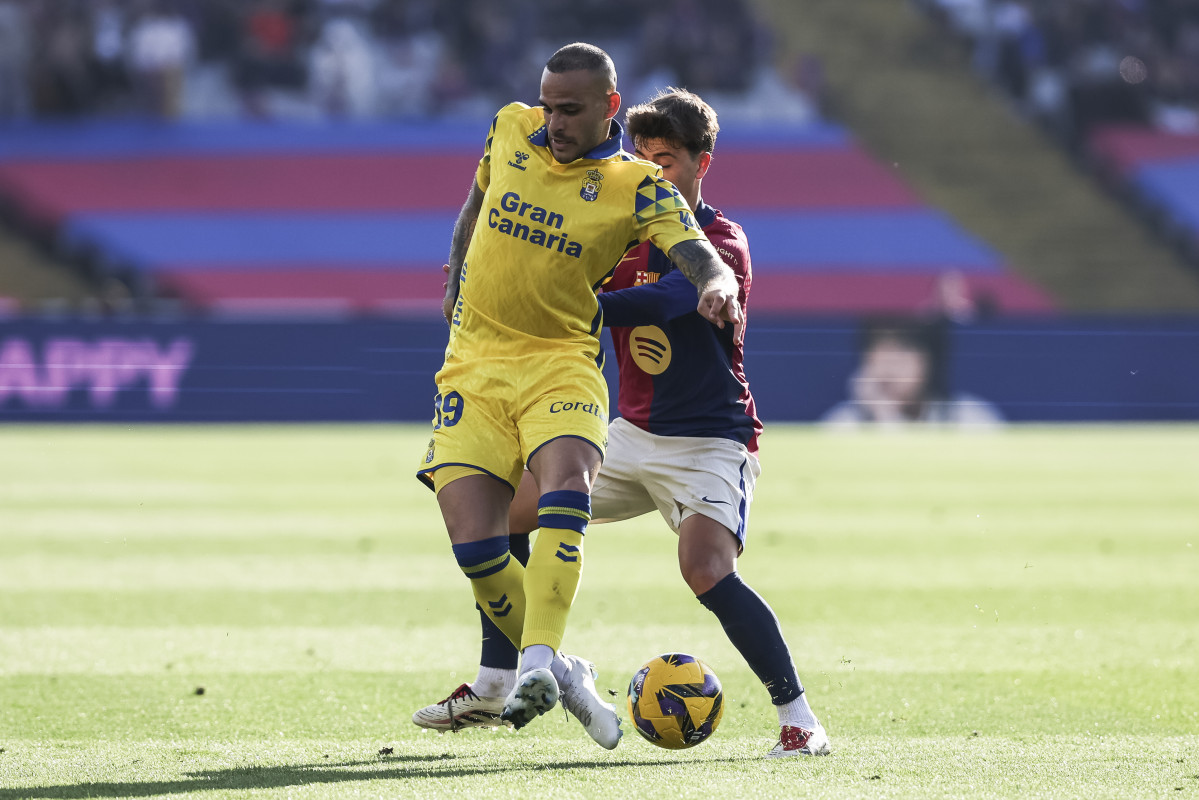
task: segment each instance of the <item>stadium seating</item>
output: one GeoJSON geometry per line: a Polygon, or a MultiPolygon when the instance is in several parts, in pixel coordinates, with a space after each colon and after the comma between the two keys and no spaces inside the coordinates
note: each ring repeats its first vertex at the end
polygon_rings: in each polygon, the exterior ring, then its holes
{"type": "Polygon", "coordinates": [[[1142,126],[1126,125],[1113,125],[1098,128],[1090,140],[1091,153],[1106,172],[1124,184],[1135,198],[1160,217],[1168,231],[1185,239],[1191,252],[1199,253],[1199,133],[1185,134],[1162,131],[1142,126]]]}
{"type": "MultiPolygon", "coordinates": [[[[105,263],[129,266],[148,277],[155,289],[203,309],[439,311],[443,279],[441,272],[455,215],[466,195],[486,123],[163,124],[127,121],[96,121],[73,127],[34,125],[0,130],[0,190],[25,218],[54,229],[66,245],[100,251],[105,263]]],[[[894,169],[873,160],[844,129],[834,125],[747,127],[729,124],[720,136],[714,169],[705,182],[705,196],[747,229],[755,270],[754,309],[776,311],[912,311],[929,306],[938,276],[953,271],[1004,311],[1047,311],[1054,305],[1044,292],[1007,270],[1001,257],[940,211],[924,205],[894,169]]]]}

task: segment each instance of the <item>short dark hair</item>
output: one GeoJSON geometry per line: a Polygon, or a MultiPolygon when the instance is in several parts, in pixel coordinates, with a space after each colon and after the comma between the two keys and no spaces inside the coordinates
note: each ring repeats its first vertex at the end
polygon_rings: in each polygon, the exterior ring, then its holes
{"type": "Polygon", "coordinates": [[[630,107],[626,113],[626,127],[631,139],[663,140],[673,147],[681,147],[689,151],[693,157],[703,152],[712,153],[719,130],[716,112],[699,96],[684,89],[669,87],[646,102],[630,107]]]}
{"type": "Polygon", "coordinates": [[[859,333],[859,347],[862,354],[885,342],[892,342],[906,349],[923,353],[929,362],[924,391],[930,398],[945,398],[948,394],[948,336],[945,325],[941,320],[922,318],[898,314],[883,314],[871,316],[863,320],[859,333]]]}
{"type": "Polygon", "coordinates": [[[613,61],[605,51],[597,46],[581,42],[576,42],[562,47],[554,53],[546,63],[546,68],[552,73],[558,74],[571,71],[584,70],[601,74],[608,80],[610,90],[615,90],[617,83],[617,75],[613,61]]]}

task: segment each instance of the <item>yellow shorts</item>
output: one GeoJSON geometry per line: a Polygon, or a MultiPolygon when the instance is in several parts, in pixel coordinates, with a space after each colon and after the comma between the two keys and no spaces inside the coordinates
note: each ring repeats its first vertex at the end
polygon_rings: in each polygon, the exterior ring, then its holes
{"type": "Polygon", "coordinates": [[[432,437],[417,476],[432,487],[431,473],[446,466],[468,467],[508,483],[514,490],[530,457],[548,441],[567,436],[580,438],[594,445],[602,457],[607,445],[607,386],[596,363],[584,355],[539,354],[516,357],[476,358],[464,363],[447,363],[438,374],[432,437]]]}

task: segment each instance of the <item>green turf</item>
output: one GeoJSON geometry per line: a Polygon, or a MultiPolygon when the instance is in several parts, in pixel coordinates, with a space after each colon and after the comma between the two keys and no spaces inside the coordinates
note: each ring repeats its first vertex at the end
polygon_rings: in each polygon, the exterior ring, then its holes
{"type": "Polygon", "coordinates": [[[655,749],[629,729],[619,749],[605,752],[557,710],[520,732],[426,733],[409,723],[410,713],[474,676],[478,628],[467,583],[453,563],[432,496],[410,476],[427,437],[424,427],[0,427],[0,798],[177,797],[755,798],[812,797],[1199,797],[1199,426],[1028,428],[987,435],[940,433],[865,435],[773,426],[764,441],[763,467],[742,574],[775,606],[813,703],[836,748],[828,759],[763,760],[778,730],[768,696],[676,574],[673,537],[657,517],[591,529],[587,565],[565,646],[597,661],[601,687],[621,695],[634,668],[656,653],[677,649],[705,657],[724,681],[728,706],[714,739],[681,754],[655,749]]]}

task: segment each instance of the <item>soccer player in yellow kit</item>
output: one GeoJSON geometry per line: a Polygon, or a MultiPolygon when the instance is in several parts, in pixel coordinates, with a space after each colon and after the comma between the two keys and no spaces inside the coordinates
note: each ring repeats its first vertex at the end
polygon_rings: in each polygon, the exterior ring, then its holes
{"type": "MultiPolygon", "coordinates": [[[[599,295],[619,366],[619,418],[609,426],[609,448],[591,493],[593,522],[628,519],[657,510],[678,536],[678,561],[682,575],[698,601],[714,614],[730,640],[767,689],[778,716],[780,735],[768,757],[829,754],[829,737],[812,710],[778,619],[767,602],[742,580],[736,566],[747,539],[749,515],[759,470],[757,455],[760,427],[745,371],[741,331],[720,330],[691,311],[692,287],[661,253],[645,243],[627,254],[599,295]],[[668,357],[644,359],[636,341],[649,335],[668,357]]],[[[708,237],[742,284],[741,309],[747,317],[752,279],[749,244],[741,227],[701,199],[701,183],[710,170],[719,126],[715,112],[701,97],[673,88],[626,112],[626,128],[640,157],[658,164],[689,204],[708,237]]],[[[498,726],[504,698],[516,678],[517,650],[485,620],[479,671],[474,683],[461,685],[444,700],[418,710],[412,717],[415,725],[436,730],[498,726]]],[[[537,528],[538,487],[525,475],[510,509],[510,546],[517,558],[528,553],[528,532],[537,528]]]]}
{"type": "Polygon", "coordinates": [[[597,742],[611,750],[621,735],[615,709],[597,696],[590,663],[558,652],[582,570],[584,532],[590,517],[590,492],[606,447],[607,397],[599,338],[603,318],[595,293],[629,248],[648,239],[698,288],[697,312],[717,325],[742,322],[736,278],[704,237],[688,205],[657,167],[623,152],[615,69],[606,52],[579,42],[557,50],[542,72],[539,108],[513,103],[500,110],[493,122],[470,192],[454,228],[444,311],[451,330],[444,365],[437,375],[433,437],[418,475],[435,489],[457,562],[471,582],[477,604],[521,650],[520,675],[500,717],[518,729],[562,700],[597,742]],[[541,493],[537,509],[540,532],[525,568],[508,550],[508,508],[525,466],[533,473],[541,493]]]}

